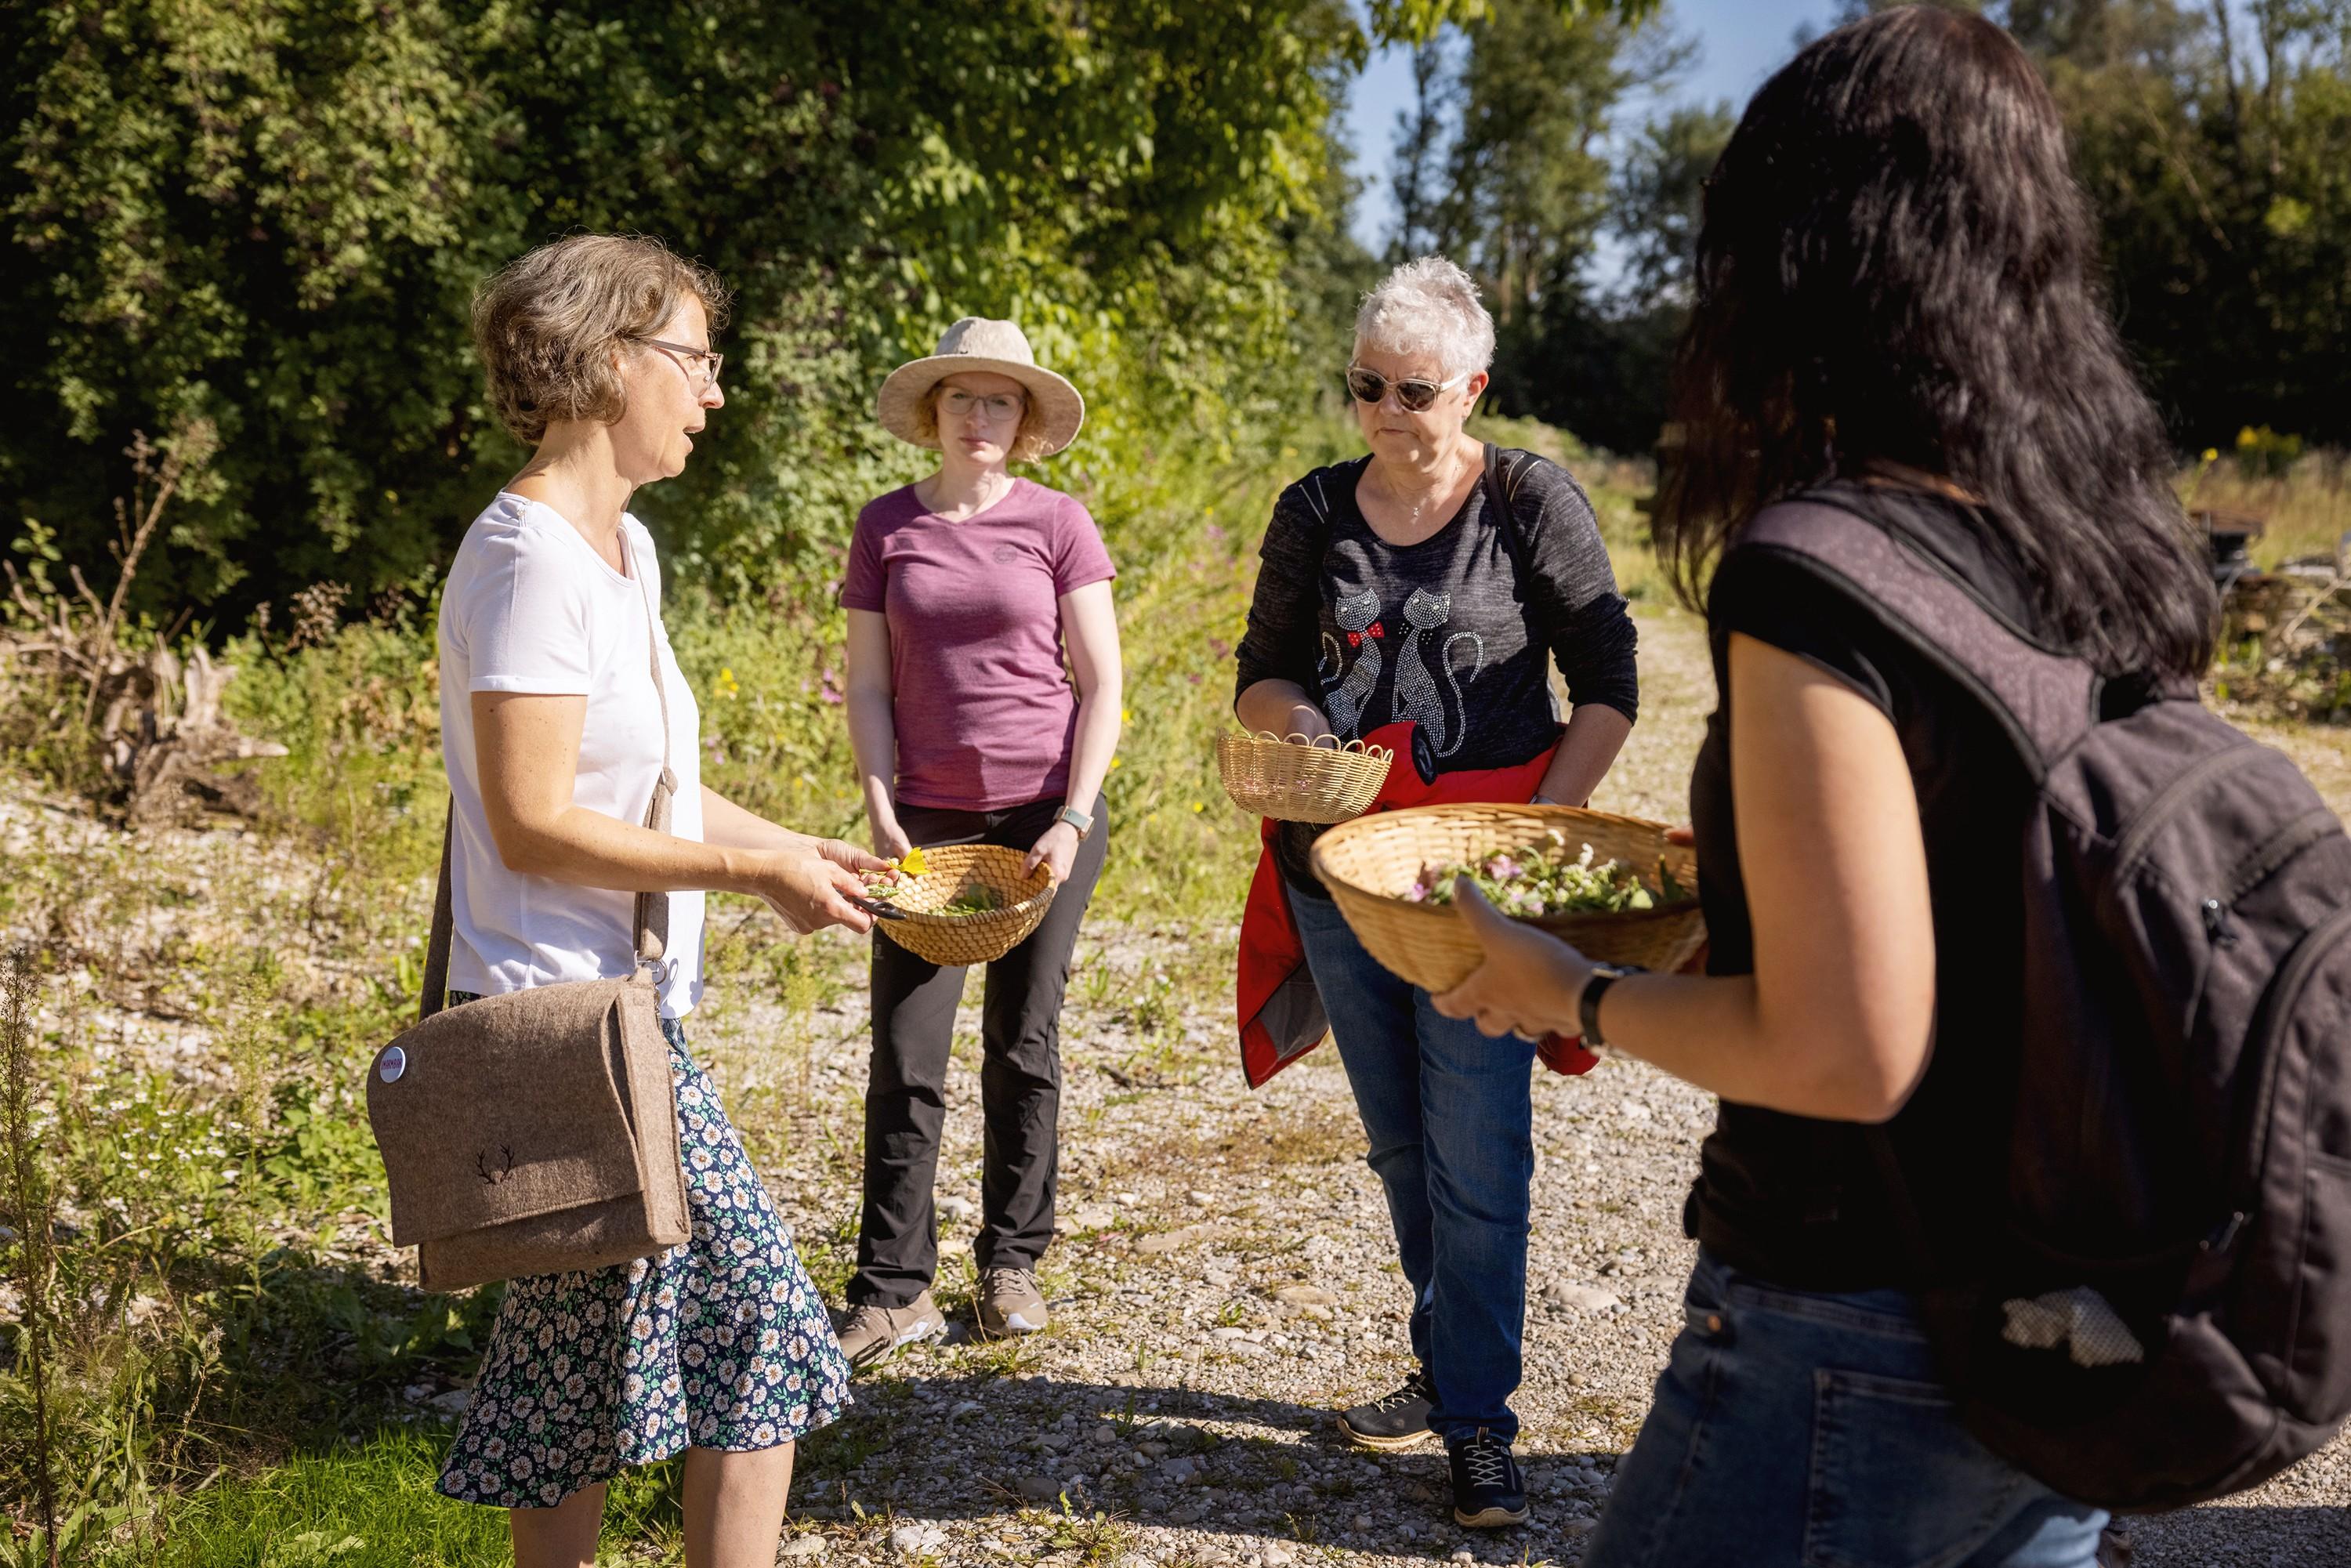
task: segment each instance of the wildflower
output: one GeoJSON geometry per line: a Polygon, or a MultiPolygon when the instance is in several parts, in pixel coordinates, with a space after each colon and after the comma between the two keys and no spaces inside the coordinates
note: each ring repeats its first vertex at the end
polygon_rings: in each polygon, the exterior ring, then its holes
{"type": "Polygon", "coordinates": [[[2208,447],[2201,453],[2201,462],[2205,465],[2209,465],[2217,462],[2220,455],[2217,448],[2208,447]]]}

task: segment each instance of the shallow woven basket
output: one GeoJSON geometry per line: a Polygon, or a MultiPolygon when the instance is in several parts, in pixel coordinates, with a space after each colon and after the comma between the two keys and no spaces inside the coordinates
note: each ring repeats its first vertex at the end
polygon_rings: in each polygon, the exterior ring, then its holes
{"type": "Polygon", "coordinates": [[[987,963],[1004,956],[1033,932],[1057,891],[1049,867],[1040,862],[1032,874],[1023,875],[1024,852],[998,845],[967,844],[924,848],[925,871],[890,900],[906,917],[876,920],[876,928],[911,952],[938,966],[954,967],[987,963]],[[977,915],[933,914],[975,883],[987,887],[1006,901],[1006,906],[977,915]]]}
{"type": "Polygon", "coordinates": [[[1589,843],[1597,862],[1622,861],[1656,894],[1660,862],[1691,896],[1678,903],[1642,911],[1563,915],[1527,922],[1564,939],[1592,958],[1660,971],[1677,970],[1706,939],[1703,916],[1698,903],[1695,852],[1687,845],[1667,844],[1661,823],[1565,807],[1476,803],[1425,807],[1366,817],[1333,829],[1315,841],[1311,863],[1357,938],[1384,967],[1430,992],[1450,989],[1468,977],[1482,962],[1482,950],[1457,908],[1413,903],[1403,897],[1425,862],[1466,862],[1492,852],[1534,846],[1558,827],[1572,846],[1589,843]]]}
{"type": "Polygon", "coordinates": [[[1361,816],[1369,807],[1387,777],[1394,755],[1384,747],[1367,747],[1359,740],[1344,744],[1311,744],[1298,735],[1285,740],[1268,732],[1250,734],[1228,732],[1217,737],[1216,752],[1223,784],[1231,800],[1247,813],[1277,820],[1324,824],[1343,822],[1361,816]]]}

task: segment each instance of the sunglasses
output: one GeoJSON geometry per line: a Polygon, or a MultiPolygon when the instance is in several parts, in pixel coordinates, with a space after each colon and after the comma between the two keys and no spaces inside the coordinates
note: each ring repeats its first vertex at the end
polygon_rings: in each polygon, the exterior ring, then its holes
{"type": "Polygon", "coordinates": [[[1463,372],[1440,384],[1417,378],[1391,382],[1382,375],[1358,366],[1349,366],[1343,378],[1346,390],[1355,400],[1367,404],[1377,404],[1393,386],[1401,407],[1410,413],[1426,412],[1441,394],[1468,380],[1469,372],[1463,372]]]}

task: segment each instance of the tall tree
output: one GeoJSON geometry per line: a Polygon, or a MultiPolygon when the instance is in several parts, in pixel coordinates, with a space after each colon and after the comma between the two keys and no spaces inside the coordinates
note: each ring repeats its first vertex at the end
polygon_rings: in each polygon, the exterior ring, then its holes
{"type": "Polygon", "coordinates": [[[2075,136],[2077,173],[2097,209],[2117,317],[2183,446],[2222,444],[2241,426],[2267,424],[2334,444],[2351,441],[2351,363],[2341,351],[2351,332],[2351,0],[2251,0],[2250,4],[2176,5],[2172,0],[2011,0],[2008,18],[2040,57],[2075,136]]]}
{"type": "Polygon", "coordinates": [[[1607,209],[1610,167],[1604,141],[1615,112],[1628,93],[1663,78],[1686,62],[1688,50],[1660,29],[1606,17],[1562,24],[1557,6],[1540,0],[1500,0],[1471,28],[1458,89],[1459,124],[1447,158],[1444,197],[1436,206],[1432,226],[1437,245],[1479,276],[1500,320],[1506,324],[1524,317],[1545,289],[1570,284],[1590,253],[1607,209]]]}

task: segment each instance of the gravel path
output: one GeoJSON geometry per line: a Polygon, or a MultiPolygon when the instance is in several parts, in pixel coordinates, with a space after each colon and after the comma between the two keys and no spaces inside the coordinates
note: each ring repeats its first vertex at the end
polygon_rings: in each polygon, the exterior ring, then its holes
{"type": "MultiPolygon", "coordinates": [[[[972,1342],[966,1329],[978,1184],[976,1015],[965,1011],[942,1169],[942,1301],[959,1324],[947,1343],[909,1350],[860,1380],[854,1414],[804,1445],[790,1561],[1256,1565],[1574,1562],[1645,1408],[1677,1321],[1679,1293],[1693,1255],[1677,1218],[1712,1100],[1641,1064],[1610,1061],[1580,1080],[1537,1073],[1534,1213],[1522,1441],[1537,1518],[1531,1529],[1491,1535],[1451,1525],[1441,1452],[1364,1456],[1337,1439],[1332,1410],[1395,1385],[1410,1365],[1403,1332],[1408,1301],[1342,1071],[1325,1049],[1254,1095],[1241,1084],[1229,1036],[1229,932],[1095,932],[1083,942],[1065,1028],[1063,1234],[1043,1269],[1056,1319],[1050,1334],[1008,1345],[972,1342]]],[[[853,1244],[864,1034],[862,987],[853,986],[795,1030],[721,979],[695,1030],[818,1275],[835,1298],[853,1244]]],[[[2229,1504],[2130,1524],[2138,1564],[2351,1563],[2351,1445],[2340,1442],[2279,1481],[2229,1504]]],[[[1676,611],[1646,611],[1644,619],[1645,717],[1602,805],[1678,819],[1687,762],[1712,700],[1699,625],[1676,611]]],[[[2318,738],[2306,762],[2335,758],[2338,805],[2351,805],[2351,769],[2318,738]]]]}

